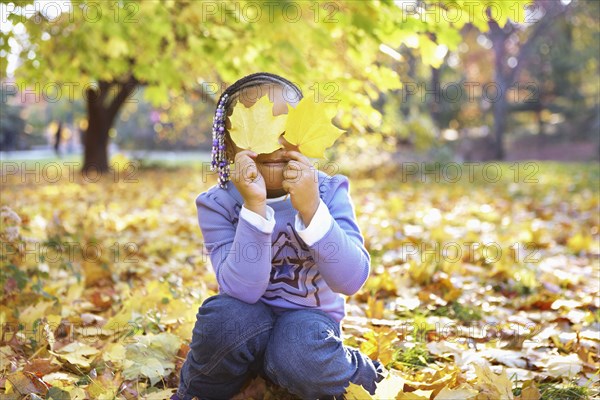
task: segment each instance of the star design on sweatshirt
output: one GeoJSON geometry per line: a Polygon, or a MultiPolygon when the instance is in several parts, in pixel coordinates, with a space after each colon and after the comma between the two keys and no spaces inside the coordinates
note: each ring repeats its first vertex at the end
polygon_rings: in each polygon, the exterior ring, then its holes
{"type": "Polygon", "coordinates": [[[283,282],[298,289],[299,287],[298,281],[300,276],[300,271],[304,263],[303,261],[298,258],[283,257],[285,258],[277,260],[272,263],[271,278],[271,282],[276,283],[283,282]]]}
{"type": "Polygon", "coordinates": [[[302,257],[301,244],[297,242],[293,236],[286,232],[280,232],[273,245],[274,254],[272,258],[272,266],[269,285],[263,297],[270,299],[280,298],[292,304],[297,304],[305,306],[309,305],[316,306],[320,305],[320,300],[318,294],[318,290],[317,280],[320,279],[315,262],[310,255],[302,257]],[[295,297],[303,299],[294,300],[295,297]]]}

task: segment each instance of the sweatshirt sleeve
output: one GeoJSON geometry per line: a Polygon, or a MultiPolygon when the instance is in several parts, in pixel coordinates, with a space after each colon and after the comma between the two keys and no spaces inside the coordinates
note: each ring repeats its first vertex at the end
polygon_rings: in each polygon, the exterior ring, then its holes
{"type": "Polygon", "coordinates": [[[303,241],[309,246],[310,246],[319,240],[328,232],[333,220],[332,216],[331,216],[326,204],[321,199],[318,207],[308,227],[304,223],[299,213],[296,213],[295,218],[295,230],[303,241]]]}
{"type": "MultiPolygon", "coordinates": [[[[209,192],[204,192],[197,197],[196,202],[199,223],[204,239],[204,244],[209,254],[221,292],[248,303],[256,303],[262,296],[267,288],[270,277],[271,263],[271,239],[274,223],[268,222],[257,228],[241,211],[236,228],[232,222],[228,211],[212,197],[209,192]]],[[[268,213],[269,218],[273,219],[273,213],[268,213]]]]}
{"type": "Polygon", "coordinates": [[[356,293],[365,283],[370,271],[370,256],[364,245],[364,240],[356,221],[354,207],[349,194],[349,179],[343,175],[336,175],[325,179],[331,179],[330,189],[333,193],[327,202],[327,208],[333,220],[324,236],[314,243],[307,245],[325,282],[333,291],[349,295],[356,293]]]}

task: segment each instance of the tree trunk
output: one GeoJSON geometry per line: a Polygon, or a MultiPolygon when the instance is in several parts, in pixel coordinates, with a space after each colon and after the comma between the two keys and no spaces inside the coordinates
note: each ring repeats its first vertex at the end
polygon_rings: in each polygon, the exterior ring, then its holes
{"type": "Polygon", "coordinates": [[[503,90],[493,107],[494,123],[493,127],[494,133],[495,155],[495,159],[499,160],[503,160],[505,156],[504,147],[504,135],[507,124],[508,112],[506,93],[503,88],[503,90]]]}
{"type": "Polygon", "coordinates": [[[438,68],[431,67],[431,81],[430,79],[431,86],[428,90],[436,92],[433,95],[433,100],[429,100],[429,105],[430,113],[431,117],[437,128],[438,140],[440,135],[442,126],[441,115],[441,104],[442,100],[441,95],[440,69],[438,68]]]}
{"type": "Polygon", "coordinates": [[[104,107],[95,106],[88,95],[88,126],[84,136],[84,158],[83,173],[103,173],[109,171],[108,160],[108,153],[109,131],[113,121],[109,121],[108,110],[104,107]]]}
{"type": "Polygon", "coordinates": [[[498,24],[491,19],[490,9],[485,10],[489,19],[488,23],[489,29],[488,36],[493,44],[495,63],[494,77],[498,90],[501,90],[493,106],[494,124],[493,129],[496,149],[495,150],[495,157],[500,160],[504,159],[504,135],[507,125],[507,121],[509,113],[507,94],[509,87],[515,83],[523,66],[533,50],[535,41],[545,30],[549,28],[558,16],[563,13],[568,8],[555,1],[540,1],[538,4],[547,12],[541,20],[537,22],[532,32],[520,48],[516,56],[517,64],[514,68],[508,69],[505,66],[507,55],[506,44],[511,34],[513,28],[513,24],[509,22],[504,28],[500,28],[498,24]]]}
{"type": "Polygon", "coordinates": [[[84,135],[84,160],[82,171],[85,174],[91,173],[98,174],[102,174],[109,171],[108,158],[109,131],[114,124],[117,115],[121,107],[127,98],[132,94],[139,82],[131,75],[124,83],[113,81],[114,82],[98,81],[98,88],[89,88],[86,93],[87,99],[88,126],[84,135]],[[115,96],[112,100],[108,97],[111,93],[115,96]]]}

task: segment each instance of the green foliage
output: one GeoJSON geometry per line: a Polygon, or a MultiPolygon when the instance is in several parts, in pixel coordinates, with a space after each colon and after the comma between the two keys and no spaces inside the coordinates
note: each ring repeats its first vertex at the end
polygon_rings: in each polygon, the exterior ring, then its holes
{"type": "MultiPolygon", "coordinates": [[[[123,82],[131,73],[146,89],[142,95],[154,105],[168,107],[171,98],[185,92],[201,92],[206,100],[222,89],[219,83],[229,84],[246,74],[262,70],[280,74],[299,84],[306,94],[322,101],[340,104],[339,123],[345,128],[378,127],[382,115],[371,106],[373,90],[384,92],[402,87],[399,75],[390,65],[390,58],[380,51],[382,45],[395,50],[407,42],[418,52],[426,65],[439,66],[444,59],[440,48],[455,49],[461,41],[459,30],[472,19],[474,24],[485,30],[485,4],[479,2],[474,8],[464,2],[431,2],[438,15],[434,19],[421,14],[422,10],[406,9],[391,1],[310,3],[306,2],[293,3],[298,12],[298,18],[290,16],[289,3],[270,3],[269,7],[260,7],[260,15],[252,14],[257,2],[239,1],[226,10],[226,2],[211,2],[211,8],[200,2],[170,2],[125,0],[117,2],[80,2],[68,12],[52,18],[43,14],[25,16],[21,8],[33,1],[24,1],[13,7],[9,19],[13,25],[23,24],[28,34],[26,39],[10,30],[1,36],[2,47],[7,49],[9,39],[20,45],[22,62],[16,74],[18,84],[41,83],[32,89],[40,91],[48,82],[68,82],[76,87],[72,94],[78,99],[84,95],[84,87],[98,81],[123,82]],[[449,6],[459,6],[460,18],[454,20],[444,17],[449,6]],[[289,30],[295,38],[302,38],[301,42],[290,40],[289,30]]],[[[502,14],[498,21],[503,24],[511,12],[501,3],[502,14]]],[[[7,60],[3,56],[0,68],[6,70],[7,60]]],[[[189,119],[191,113],[189,109],[183,117],[189,119]]]]}

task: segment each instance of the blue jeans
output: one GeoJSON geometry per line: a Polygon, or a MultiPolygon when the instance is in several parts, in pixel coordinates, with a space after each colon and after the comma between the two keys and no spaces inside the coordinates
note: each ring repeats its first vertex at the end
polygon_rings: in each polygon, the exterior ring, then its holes
{"type": "Polygon", "coordinates": [[[261,302],[249,304],[224,294],[218,294],[205,300],[198,312],[188,355],[182,367],[177,395],[173,397],[182,400],[191,400],[195,395],[200,399],[229,399],[239,392],[247,380],[259,374],[304,399],[315,399],[327,396],[341,396],[350,382],[361,385],[373,395],[377,383],[383,379],[383,368],[378,361],[372,361],[356,349],[344,346],[340,337],[340,324],[323,311],[310,309],[290,310],[277,315],[266,305],[261,302]]]}

